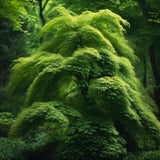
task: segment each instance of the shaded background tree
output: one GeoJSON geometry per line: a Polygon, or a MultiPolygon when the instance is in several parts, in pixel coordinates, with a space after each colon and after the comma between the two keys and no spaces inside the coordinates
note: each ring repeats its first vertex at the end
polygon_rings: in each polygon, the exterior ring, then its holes
{"type": "Polygon", "coordinates": [[[11,66],[14,60],[18,58],[19,57],[26,56],[30,55],[27,53],[26,46],[26,42],[25,27],[21,27],[24,21],[28,16],[27,12],[25,8],[28,4],[27,1],[15,0],[12,1],[9,0],[5,1],[0,1],[0,8],[1,6],[0,13],[0,111],[8,112],[12,112],[12,110],[15,115],[17,110],[22,103],[22,99],[23,99],[21,95],[15,95],[11,97],[10,98],[6,92],[6,85],[8,82],[10,71],[11,66]],[[16,109],[12,106],[16,106],[17,108],[16,109]]]}

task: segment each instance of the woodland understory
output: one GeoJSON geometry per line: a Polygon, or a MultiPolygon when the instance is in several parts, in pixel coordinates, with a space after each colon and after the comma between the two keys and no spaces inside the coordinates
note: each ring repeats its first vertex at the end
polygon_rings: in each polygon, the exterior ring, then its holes
{"type": "Polygon", "coordinates": [[[160,160],[160,154],[160,48],[160,0],[84,0],[0,0],[0,160],[160,160]]]}

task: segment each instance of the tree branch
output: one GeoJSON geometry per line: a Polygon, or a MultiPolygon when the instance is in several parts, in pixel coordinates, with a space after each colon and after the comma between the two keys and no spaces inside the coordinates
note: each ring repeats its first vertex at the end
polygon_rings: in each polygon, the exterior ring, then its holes
{"type": "Polygon", "coordinates": [[[49,1],[50,0],[46,0],[46,1],[42,9],[44,10],[46,6],[49,1]]]}

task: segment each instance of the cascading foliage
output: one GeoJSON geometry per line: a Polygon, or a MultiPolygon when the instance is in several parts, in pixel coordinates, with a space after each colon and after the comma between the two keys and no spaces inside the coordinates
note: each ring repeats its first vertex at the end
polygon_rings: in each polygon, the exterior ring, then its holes
{"type": "Polygon", "coordinates": [[[61,160],[66,159],[70,160],[89,159],[118,159],[127,153],[128,150],[147,149],[156,149],[160,142],[160,124],[154,114],[156,107],[154,103],[145,92],[140,82],[136,77],[132,64],[136,62],[137,59],[124,36],[125,30],[123,26],[129,26],[128,22],[123,19],[109,10],[101,10],[96,13],[87,11],[79,15],[70,12],[64,8],[59,8],[52,9],[58,16],[47,23],[43,28],[41,33],[44,37],[45,41],[38,50],[36,54],[31,57],[18,59],[13,67],[13,71],[9,85],[9,90],[11,94],[27,90],[25,109],[19,114],[15,124],[13,124],[9,133],[9,138],[22,138],[29,144],[29,138],[42,132],[46,134],[45,144],[55,141],[54,148],[50,154],[53,160],[61,160]]]}

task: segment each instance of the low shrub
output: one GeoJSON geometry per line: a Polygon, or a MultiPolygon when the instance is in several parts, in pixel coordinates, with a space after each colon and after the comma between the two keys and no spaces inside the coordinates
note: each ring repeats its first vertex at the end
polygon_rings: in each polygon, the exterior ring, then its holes
{"type": "Polygon", "coordinates": [[[129,153],[128,156],[125,157],[124,160],[160,160],[160,150],[155,150],[153,151],[147,151],[141,152],[129,153]]]}
{"type": "Polygon", "coordinates": [[[26,160],[26,156],[25,158],[24,154],[26,147],[25,143],[20,139],[17,139],[9,140],[5,138],[2,138],[1,136],[0,141],[0,160],[26,160]]]}

